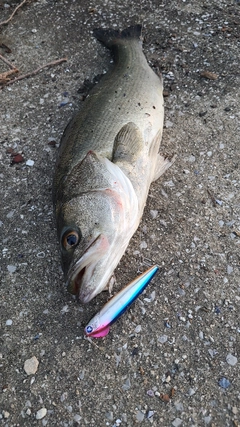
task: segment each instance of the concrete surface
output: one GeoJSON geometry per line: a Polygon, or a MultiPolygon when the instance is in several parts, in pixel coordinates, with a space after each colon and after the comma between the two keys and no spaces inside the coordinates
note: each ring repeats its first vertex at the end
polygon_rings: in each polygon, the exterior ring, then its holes
{"type": "MultiPolygon", "coordinates": [[[[2,253],[1,264],[1,383],[0,426],[136,426],[240,426],[239,341],[239,236],[239,49],[239,1],[214,0],[196,1],[113,1],[101,0],[97,2],[39,0],[26,3],[7,26],[1,27],[0,42],[12,49],[10,54],[0,47],[0,53],[25,73],[53,60],[67,56],[68,62],[44,71],[0,91],[0,113],[1,121],[0,146],[1,166],[0,170],[1,188],[0,225],[2,253]],[[126,314],[114,325],[106,339],[96,342],[100,348],[83,339],[83,326],[109,297],[104,292],[86,306],[79,306],[64,287],[52,210],[51,189],[54,164],[61,134],[72,115],[81,106],[86,88],[85,79],[93,81],[94,77],[110,68],[110,54],[91,35],[92,29],[99,26],[123,28],[138,21],[144,25],[144,51],[150,64],[159,67],[165,78],[165,126],[161,153],[177,153],[176,163],[161,179],[152,185],[142,222],[116,272],[117,280],[116,291],[152,263],[159,263],[161,270],[145,292],[126,314]],[[11,165],[13,151],[23,155],[24,162],[11,165]]],[[[6,0],[0,3],[1,20],[6,19],[19,2],[6,0]]],[[[9,70],[7,65],[0,61],[0,72],[9,70]]]]}

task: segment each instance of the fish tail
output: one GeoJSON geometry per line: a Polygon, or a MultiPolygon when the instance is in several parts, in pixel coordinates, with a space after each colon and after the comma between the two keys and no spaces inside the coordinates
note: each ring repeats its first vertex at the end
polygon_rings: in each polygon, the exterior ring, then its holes
{"type": "Polygon", "coordinates": [[[96,39],[103,43],[106,47],[111,48],[122,40],[122,41],[127,39],[129,40],[131,39],[142,40],[142,25],[138,24],[129,27],[121,31],[120,30],[110,29],[106,29],[98,28],[93,30],[93,33],[96,39]]]}

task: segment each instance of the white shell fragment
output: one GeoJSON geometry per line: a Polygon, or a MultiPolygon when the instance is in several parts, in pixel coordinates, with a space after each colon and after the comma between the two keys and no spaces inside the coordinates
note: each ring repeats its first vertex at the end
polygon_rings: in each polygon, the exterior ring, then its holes
{"type": "Polygon", "coordinates": [[[36,357],[34,356],[31,358],[26,360],[24,364],[24,371],[25,371],[27,375],[34,375],[37,371],[39,363],[36,357]]]}
{"type": "Polygon", "coordinates": [[[36,414],[36,419],[39,420],[45,417],[47,413],[47,409],[46,408],[42,408],[38,410],[36,414]]]}
{"type": "Polygon", "coordinates": [[[236,357],[229,353],[226,358],[227,363],[232,366],[235,366],[238,360],[237,357],[236,357]]]}
{"type": "Polygon", "coordinates": [[[30,159],[26,161],[26,165],[30,167],[32,167],[34,165],[34,161],[30,159]]]}

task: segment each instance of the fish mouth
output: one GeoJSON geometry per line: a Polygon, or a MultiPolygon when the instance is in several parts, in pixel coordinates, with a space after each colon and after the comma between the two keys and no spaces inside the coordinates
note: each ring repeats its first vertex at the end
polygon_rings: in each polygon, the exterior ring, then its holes
{"type": "Polygon", "coordinates": [[[91,280],[94,274],[96,266],[98,262],[104,255],[109,247],[109,243],[107,237],[101,233],[97,238],[93,240],[85,251],[81,258],[77,261],[71,269],[69,273],[69,277],[67,281],[67,288],[69,292],[77,296],[77,299],[81,302],[86,303],[90,301],[95,295],[95,290],[91,286],[91,280]]]}

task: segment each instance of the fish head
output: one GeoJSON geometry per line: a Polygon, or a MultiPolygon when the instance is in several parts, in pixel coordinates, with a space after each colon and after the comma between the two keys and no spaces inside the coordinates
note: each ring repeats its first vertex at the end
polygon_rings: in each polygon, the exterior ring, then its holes
{"type": "Polygon", "coordinates": [[[119,179],[121,175],[119,167],[110,165],[107,161],[106,175],[117,167],[118,177],[114,176],[114,181],[108,177],[108,185],[89,189],[59,204],[57,208],[57,218],[59,239],[60,243],[62,267],[69,292],[75,294],[80,302],[86,303],[106,288],[115,268],[123,254],[136,227],[137,223],[138,204],[135,193],[131,194],[119,179]]]}

